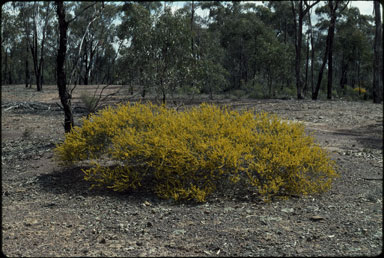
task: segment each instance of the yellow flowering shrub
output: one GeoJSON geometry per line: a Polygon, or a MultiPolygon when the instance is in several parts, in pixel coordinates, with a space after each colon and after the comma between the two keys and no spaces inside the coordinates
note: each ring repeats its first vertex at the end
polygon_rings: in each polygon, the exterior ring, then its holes
{"type": "Polygon", "coordinates": [[[172,198],[176,200],[190,199],[203,203],[224,179],[236,184],[240,179],[245,179],[257,192],[266,197],[278,194],[310,194],[322,192],[329,189],[333,180],[337,176],[334,163],[323,149],[315,143],[313,137],[305,134],[303,124],[284,122],[276,116],[265,113],[237,112],[225,107],[221,108],[214,105],[205,104],[180,112],[165,107],[148,104],[129,104],[108,107],[87,118],[83,118],[82,126],[73,128],[71,132],[66,134],[65,141],[55,148],[55,158],[67,165],[87,160],[93,165],[84,171],[85,179],[93,182],[93,186],[104,186],[119,191],[138,188],[145,182],[152,182],[154,191],[162,198],[172,198]],[[106,159],[110,165],[105,164],[106,159]]]}
{"type": "Polygon", "coordinates": [[[356,87],[352,90],[355,92],[359,94],[366,94],[367,92],[365,88],[357,87],[356,87]]]}

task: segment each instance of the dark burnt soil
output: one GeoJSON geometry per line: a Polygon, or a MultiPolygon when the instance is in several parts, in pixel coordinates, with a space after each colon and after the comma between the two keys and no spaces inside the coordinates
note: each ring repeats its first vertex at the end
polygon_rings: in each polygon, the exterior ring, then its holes
{"type": "MultiPolygon", "coordinates": [[[[55,86],[45,87],[42,94],[19,86],[2,86],[2,99],[2,251],[7,257],[34,256],[42,257],[63,256],[291,256],[372,256],[382,253],[383,243],[383,106],[369,102],[272,100],[239,100],[221,99],[217,103],[230,105],[237,109],[250,109],[274,113],[288,120],[300,121],[306,124],[308,132],[313,132],[320,145],[329,150],[333,159],[338,163],[340,175],[329,192],[319,196],[293,197],[288,200],[276,199],[268,203],[261,202],[258,196],[244,189],[232,189],[214,194],[205,204],[179,203],[160,199],[148,191],[117,193],[107,190],[89,190],[89,183],[82,179],[81,167],[64,168],[57,165],[53,159],[53,149],[57,143],[63,140],[63,114],[55,103],[58,99],[55,86]]],[[[75,110],[82,111],[81,102],[75,97],[75,110]]],[[[85,113],[75,112],[76,122],[85,113]]]]}

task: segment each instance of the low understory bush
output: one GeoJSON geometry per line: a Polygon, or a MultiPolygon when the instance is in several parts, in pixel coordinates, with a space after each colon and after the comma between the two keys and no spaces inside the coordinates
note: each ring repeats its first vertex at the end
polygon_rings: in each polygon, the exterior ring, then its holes
{"type": "Polygon", "coordinates": [[[55,156],[64,166],[88,160],[92,165],[89,169],[84,169],[84,179],[93,182],[92,186],[99,186],[111,188],[117,192],[141,187],[144,182],[152,182],[154,191],[162,198],[203,202],[225,180],[234,184],[244,180],[266,199],[277,194],[290,195],[288,194],[303,195],[323,192],[329,189],[333,180],[337,176],[334,163],[323,149],[315,143],[313,137],[305,133],[303,124],[282,121],[277,116],[264,113],[254,114],[248,111],[238,112],[225,107],[205,104],[180,112],[166,107],[149,104],[128,104],[108,107],[87,118],[83,118],[82,127],[74,127],[71,132],[66,134],[65,141],[55,148],[55,156]],[[107,166],[105,160],[113,164],[107,166]]]}

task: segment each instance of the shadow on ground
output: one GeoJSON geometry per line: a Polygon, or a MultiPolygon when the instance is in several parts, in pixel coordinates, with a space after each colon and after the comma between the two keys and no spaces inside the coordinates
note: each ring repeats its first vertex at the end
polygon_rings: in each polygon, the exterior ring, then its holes
{"type": "MultiPolygon", "coordinates": [[[[166,200],[159,198],[153,190],[154,188],[154,182],[153,178],[144,179],[140,188],[135,190],[120,192],[113,191],[112,189],[102,188],[95,188],[91,189],[91,182],[84,180],[82,169],[88,169],[90,166],[75,166],[68,168],[62,168],[51,172],[51,173],[39,175],[36,181],[42,191],[57,195],[65,194],[74,197],[81,196],[85,197],[96,196],[103,196],[120,199],[134,203],[142,204],[143,202],[148,201],[152,203],[166,203],[170,205],[180,205],[180,203],[192,206],[202,205],[205,203],[198,203],[192,200],[188,201],[180,201],[166,200]]],[[[221,202],[228,200],[236,200],[239,202],[263,203],[261,197],[254,191],[253,187],[245,184],[244,182],[235,186],[230,184],[228,179],[223,182],[224,183],[218,185],[216,191],[207,199],[210,203],[221,202]]]]}
{"type": "Polygon", "coordinates": [[[137,200],[137,202],[141,202],[148,200],[155,202],[161,201],[149,188],[141,188],[140,190],[132,191],[116,192],[111,189],[101,188],[96,188],[90,189],[92,184],[84,179],[82,169],[88,169],[89,167],[84,166],[78,167],[63,168],[50,173],[37,176],[37,182],[43,191],[58,195],[61,194],[67,194],[73,196],[81,196],[85,197],[90,196],[107,196],[120,199],[133,200],[137,200]]]}
{"type": "Polygon", "coordinates": [[[379,123],[375,124],[373,124],[365,126],[349,129],[342,129],[334,131],[332,134],[337,135],[343,136],[343,135],[354,138],[358,143],[362,145],[363,148],[372,149],[383,150],[383,125],[379,123]]]}

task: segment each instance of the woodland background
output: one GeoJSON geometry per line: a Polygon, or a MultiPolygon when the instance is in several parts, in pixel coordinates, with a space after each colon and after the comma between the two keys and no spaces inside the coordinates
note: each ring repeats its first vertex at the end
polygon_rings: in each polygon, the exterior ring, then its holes
{"type": "Polygon", "coordinates": [[[66,101],[70,99],[74,85],[102,84],[118,84],[140,92],[142,97],[152,92],[161,96],[163,101],[177,94],[209,94],[211,99],[216,94],[229,93],[238,97],[261,98],[290,97],[319,99],[317,98],[373,99],[376,103],[382,101],[382,22],[379,2],[375,0],[376,15],[362,15],[358,8],[350,6],[349,1],[266,1],[256,3],[248,2],[186,1],[181,9],[173,11],[170,2],[66,2],[61,5],[63,23],[59,23],[58,2],[14,2],[3,4],[1,16],[1,84],[34,84],[39,92],[47,84],[57,84],[59,71],[60,33],[61,24],[66,24],[65,43],[66,50],[62,70],[65,74],[65,89],[68,93],[66,101]],[[200,9],[208,11],[208,15],[203,17],[198,15],[200,9]]]}

